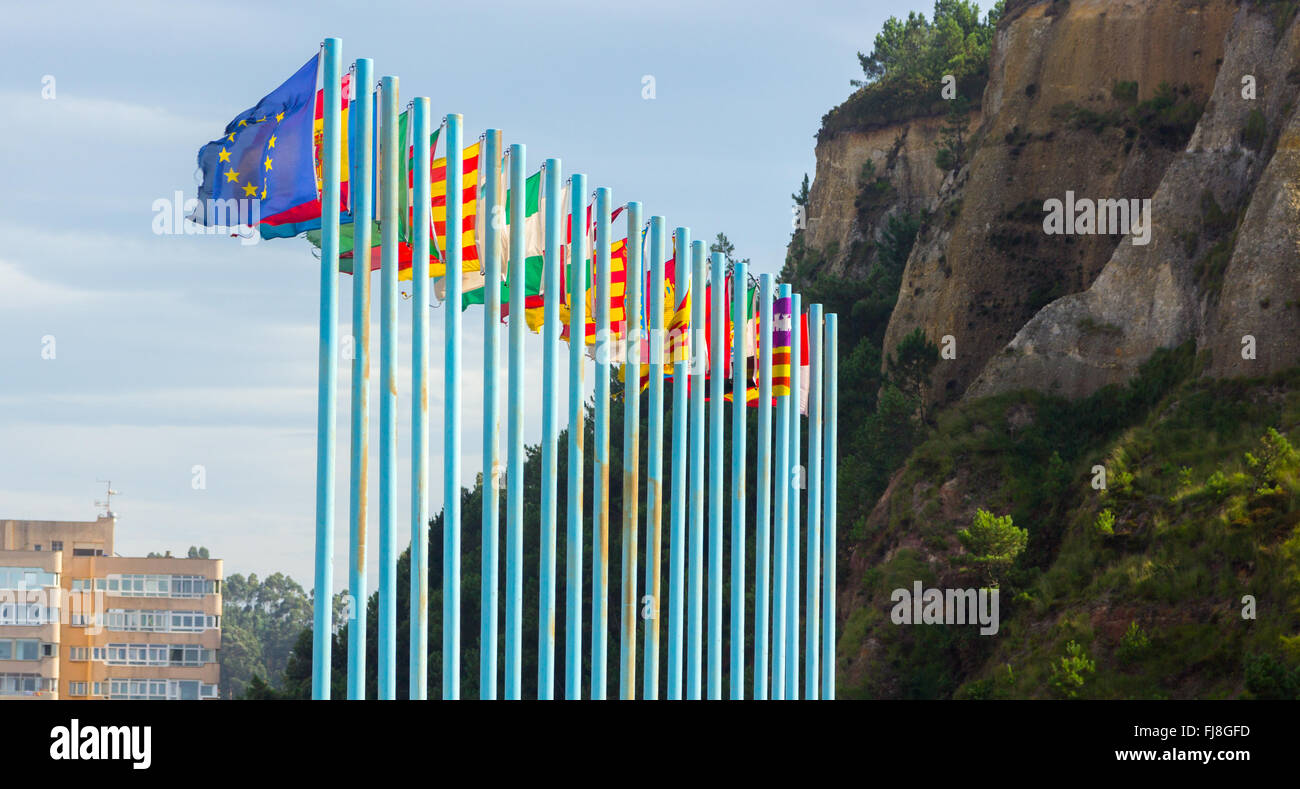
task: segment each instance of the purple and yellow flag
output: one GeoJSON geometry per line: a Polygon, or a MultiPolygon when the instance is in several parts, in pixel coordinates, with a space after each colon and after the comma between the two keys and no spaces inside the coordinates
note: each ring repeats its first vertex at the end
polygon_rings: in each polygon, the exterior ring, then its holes
{"type": "Polygon", "coordinates": [[[772,392],[773,396],[788,396],[790,392],[791,358],[792,299],[788,297],[775,299],[773,310],[773,323],[772,392]]]}

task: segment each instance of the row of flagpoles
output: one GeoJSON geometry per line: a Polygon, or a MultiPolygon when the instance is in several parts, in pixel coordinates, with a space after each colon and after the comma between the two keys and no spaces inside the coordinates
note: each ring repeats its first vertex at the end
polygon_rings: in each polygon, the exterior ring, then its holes
{"type": "MultiPolygon", "coordinates": [[[[622,342],[611,344],[611,192],[596,188],[591,237],[577,223],[587,212],[585,175],[571,175],[567,192],[572,231],[564,241],[560,160],[548,158],[541,172],[544,208],[541,544],[537,696],[553,699],[556,666],[559,380],[562,305],[568,307],[569,349],[564,678],[564,697],[581,698],[583,547],[585,264],[593,263],[595,344],[593,540],[590,697],[604,698],[608,657],[611,364],[623,363],[625,375],[619,696],[636,698],[638,616],[644,618],[641,697],[659,698],[663,490],[669,493],[667,698],[722,697],[723,505],[731,504],[730,697],[745,698],[746,408],[757,404],[752,698],[798,698],[801,608],[804,614],[803,696],[834,698],[837,320],[811,304],[804,350],[800,297],[767,273],[759,276],[757,347],[747,349],[748,266],[735,262],[727,294],[727,260],[679,226],[674,235],[674,298],[687,276],[700,286],[691,302],[687,353],[666,348],[665,286],[668,230],[664,216],[650,217],[643,262],[641,203],[627,203],[622,342]],[[645,602],[638,594],[640,407],[637,373],[648,366],[645,602]],[[725,357],[729,349],[732,374],[731,498],[723,498],[725,357]],[[671,414],[671,480],[664,481],[664,414],[671,414]],[[801,461],[801,401],[807,396],[807,471],[801,461]],[[788,392],[772,384],[774,359],[787,364],[788,392]],[[747,357],[757,355],[757,398],[748,395],[747,357]],[[705,531],[708,535],[707,666],[705,661],[705,531]],[[809,356],[807,393],[800,393],[799,359],[809,356]],[[790,337],[788,359],[773,344],[777,334],[790,337]],[[807,486],[806,525],[801,524],[800,490],[807,486]],[[671,409],[665,407],[664,378],[673,380],[671,409]],[[706,459],[710,510],[705,512],[706,459]],[[730,309],[735,338],[726,336],[730,309]],[[801,550],[805,585],[800,603],[801,550]]],[[[397,359],[399,244],[409,242],[413,287],[409,696],[427,699],[429,464],[428,388],[431,250],[445,271],[444,386],[442,698],[459,698],[461,621],[461,366],[464,200],[461,115],[445,116],[445,245],[434,232],[430,100],[417,97],[410,105],[408,142],[399,135],[398,78],[385,75],[373,93],[373,61],[358,59],[350,80],[342,80],[341,40],[330,37],[321,49],[323,100],[317,102],[321,271],[313,679],[313,698],[330,695],[338,337],[337,325],[341,211],[352,215],[353,282],[348,587],[353,597],[347,647],[347,696],[365,696],[370,348],[370,253],[378,227],[380,263],[378,697],[396,697],[397,359]],[[344,105],[348,106],[348,174],[341,171],[344,105]],[[409,203],[409,238],[399,237],[403,203],[409,203]],[[402,184],[399,151],[410,156],[409,183],[402,184]],[[340,199],[346,174],[347,206],[340,199]]],[[[525,145],[509,146],[508,202],[502,193],[502,133],[492,128],[484,134],[476,210],[487,209],[479,260],[484,286],[482,585],[479,683],[482,698],[496,698],[500,654],[504,655],[504,697],[521,698],[524,516],[523,359],[525,312],[525,145]],[[504,650],[498,644],[500,535],[499,370],[503,255],[508,261],[507,422],[504,650]]],[[[265,165],[270,174],[272,135],[265,165]]]]}

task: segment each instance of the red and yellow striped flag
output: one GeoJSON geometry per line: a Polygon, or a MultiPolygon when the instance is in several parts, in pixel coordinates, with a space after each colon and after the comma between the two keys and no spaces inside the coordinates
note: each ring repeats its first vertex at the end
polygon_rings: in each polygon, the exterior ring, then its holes
{"type": "MultiPolygon", "coordinates": [[[[611,339],[621,339],[624,335],[626,279],[627,239],[622,238],[611,243],[610,309],[611,339]]],[[[595,310],[595,290],[592,259],[588,259],[586,267],[587,281],[585,305],[585,345],[594,345],[596,337],[595,310]]],[[[569,307],[567,281],[567,242],[561,249],[561,283],[562,299],[560,308],[561,338],[568,341],[569,307]]],[[[595,250],[595,231],[592,219],[592,206],[588,204],[586,225],[589,251],[595,250]]],[[[627,206],[622,206],[611,212],[611,224],[621,216],[627,206]]],[[[566,229],[566,243],[571,236],[571,226],[566,229]]]]}
{"type": "MultiPolygon", "coordinates": [[[[476,230],[476,220],[480,143],[476,142],[462,151],[463,172],[461,188],[462,200],[462,272],[480,272],[480,264],[476,230]]],[[[434,160],[431,166],[432,194],[431,207],[436,243],[431,264],[431,277],[443,277],[447,273],[442,251],[446,249],[447,183],[447,164],[445,156],[434,160]]],[[[401,278],[410,279],[410,273],[407,269],[401,278]]]]}

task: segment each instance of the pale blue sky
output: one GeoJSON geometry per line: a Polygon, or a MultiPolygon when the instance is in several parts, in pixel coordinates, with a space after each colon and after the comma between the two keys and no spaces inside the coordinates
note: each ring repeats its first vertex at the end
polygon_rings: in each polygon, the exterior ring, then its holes
{"type": "MultiPolygon", "coordinates": [[[[50,2],[7,7],[0,25],[0,166],[5,187],[0,193],[0,518],[93,519],[105,476],[120,490],[118,552],[131,555],[204,543],[231,573],[284,571],[311,586],[315,453],[317,265],[306,241],[291,238],[247,247],[228,237],[154,236],[152,204],[180,190],[193,197],[196,149],[303,64],[327,34],[343,37],[345,58],[373,57],[378,75],[399,75],[403,99],[428,94],[436,114],[463,112],[468,140],[490,125],[504,130],[505,143],[526,142],[531,172],[548,155],[612,191],[618,204],[632,198],[705,240],[724,230],[759,272],[778,272],[790,233],[791,193],[814,166],[814,136],[823,113],[844,99],[859,72],[855,51],[869,47],[885,16],[931,7],[927,2],[660,2],[632,4],[563,0],[491,3],[50,2]],[[195,464],[206,468],[206,490],[190,485],[195,464]],[[645,75],[655,78],[656,99],[641,98],[645,75]],[[44,76],[54,77],[55,98],[42,99],[44,76]],[[46,336],[54,338],[55,359],[41,358],[46,336]]],[[[481,466],[481,309],[465,313],[467,371],[463,466],[467,482],[481,466]]],[[[409,302],[402,304],[399,513],[409,512],[409,302]]],[[[345,583],[348,366],[340,365],[337,586],[345,583]]],[[[441,508],[441,397],[432,392],[433,510],[441,508]]],[[[526,387],[540,387],[540,345],[531,339],[526,387]]],[[[441,366],[442,310],[433,310],[434,381],[441,366]]],[[[526,437],[533,444],[541,433],[538,403],[529,397],[526,437]]],[[[340,332],[350,333],[350,280],[340,290],[340,332]]],[[[401,517],[398,543],[409,541],[409,519],[401,517]]]]}

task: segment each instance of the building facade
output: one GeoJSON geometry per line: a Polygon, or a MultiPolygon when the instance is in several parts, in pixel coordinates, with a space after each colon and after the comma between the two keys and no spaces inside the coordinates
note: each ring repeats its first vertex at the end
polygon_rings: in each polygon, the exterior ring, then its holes
{"type": "Polygon", "coordinates": [[[222,560],[212,559],[120,557],[113,552],[115,518],[111,513],[88,522],[0,520],[0,698],[208,699],[218,698],[222,560]]]}

